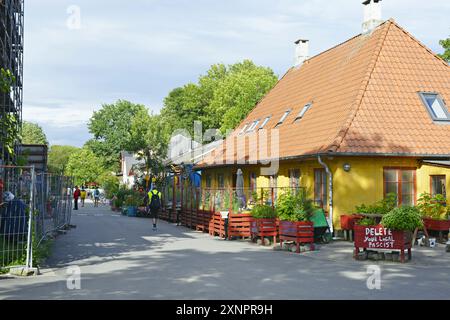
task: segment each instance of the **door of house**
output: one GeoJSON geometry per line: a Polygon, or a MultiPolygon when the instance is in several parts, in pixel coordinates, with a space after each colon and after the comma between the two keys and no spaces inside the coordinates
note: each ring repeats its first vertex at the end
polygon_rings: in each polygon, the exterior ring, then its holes
{"type": "Polygon", "coordinates": [[[315,169],[314,172],[314,200],[316,205],[326,210],[327,200],[327,175],[325,169],[320,168],[322,169],[315,169]]]}

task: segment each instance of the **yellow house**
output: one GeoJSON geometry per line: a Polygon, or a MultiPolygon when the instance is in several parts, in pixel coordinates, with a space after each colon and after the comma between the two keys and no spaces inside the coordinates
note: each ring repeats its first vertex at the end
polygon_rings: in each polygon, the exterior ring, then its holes
{"type": "MultiPolygon", "coordinates": [[[[364,24],[364,32],[314,57],[308,58],[308,40],[296,41],[296,63],[255,107],[227,139],[197,166],[202,172],[202,187],[207,188],[225,188],[235,186],[237,168],[243,169],[245,188],[302,186],[307,188],[309,196],[325,209],[335,231],[340,229],[340,215],[354,212],[357,205],[374,203],[393,191],[397,194],[399,205],[415,205],[421,193],[444,194],[449,202],[450,196],[446,191],[450,188],[450,115],[449,108],[450,94],[450,66],[392,20],[382,22],[370,18],[364,24]]],[[[365,5],[372,6],[374,1],[365,1],[365,5]]]]}

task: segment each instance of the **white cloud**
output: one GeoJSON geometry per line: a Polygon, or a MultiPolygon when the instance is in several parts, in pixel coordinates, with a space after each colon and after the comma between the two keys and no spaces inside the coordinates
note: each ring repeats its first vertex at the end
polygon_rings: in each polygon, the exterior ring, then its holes
{"type": "MultiPolygon", "coordinates": [[[[198,78],[211,64],[220,62],[231,63],[247,58],[270,67],[281,76],[292,64],[294,47],[292,42],[303,36],[311,40],[311,55],[316,54],[352,37],[361,31],[362,13],[361,0],[213,0],[135,0],[131,3],[118,0],[79,1],[63,0],[26,1],[24,109],[24,118],[41,122],[50,132],[50,141],[70,141],[79,145],[87,135],[86,123],[95,108],[118,99],[125,99],[146,105],[155,111],[161,107],[163,99],[171,89],[198,78]],[[67,7],[74,3],[81,8],[81,30],[69,30],[66,25],[67,7]],[[73,129],[78,126],[85,133],[73,138],[73,129]]],[[[448,0],[421,1],[390,0],[382,2],[385,19],[392,17],[425,44],[435,51],[441,50],[437,41],[449,35],[448,15],[450,4],[448,0]]]]}

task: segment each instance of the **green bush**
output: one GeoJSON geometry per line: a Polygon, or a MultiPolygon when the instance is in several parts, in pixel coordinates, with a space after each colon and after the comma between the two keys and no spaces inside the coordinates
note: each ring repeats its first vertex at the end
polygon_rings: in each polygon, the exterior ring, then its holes
{"type": "Polygon", "coordinates": [[[417,228],[422,227],[423,225],[421,214],[417,207],[413,207],[403,206],[405,207],[396,208],[394,209],[383,217],[381,223],[384,227],[393,230],[398,230],[413,231],[417,228]]]}
{"type": "Polygon", "coordinates": [[[302,221],[310,221],[311,218],[314,212],[314,208],[313,201],[307,198],[306,191],[302,190],[296,193],[290,192],[281,195],[278,200],[277,207],[278,217],[283,221],[289,221],[293,222],[302,221]]]}
{"type": "Polygon", "coordinates": [[[357,213],[362,214],[383,214],[383,215],[388,213],[392,210],[397,207],[397,195],[394,193],[390,193],[385,196],[387,197],[382,200],[375,203],[376,204],[368,205],[362,204],[361,206],[357,206],[356,209],[357,213]]]}
{"type": "Polygon", "coordinates": [[[375,219],[366,217],[367,218],[364,218],[356,222],[357,225],[364,226],[374,226],[378,224],[376,223],[375,219]]]}
{"type": "Polygon", "coordinates": [[[271,206],[263,205],[255,205],[252,210],[251,213],[252,217],[258,219],[275,219],[277,216],[277,211],[273,208],[271,206]]]}
{"type": "Polygon", "coordinates": [[[418,200],[418,208],[422,216],[434,219],[441,220],[447,220],[450,212],[450,208],[446,208],[446,200],[444,196],[439,194],[434,196],[428,193],[423,193],[418,200]]]}

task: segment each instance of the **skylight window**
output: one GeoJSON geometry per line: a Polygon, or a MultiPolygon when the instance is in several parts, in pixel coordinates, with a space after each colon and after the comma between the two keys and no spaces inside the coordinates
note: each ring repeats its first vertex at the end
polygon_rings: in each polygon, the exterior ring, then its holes
{"type": "Polygon", "coordinates": [[[246,124],[241,130],[239,133],[239,135],[242,135],[248,127],[249,125],[250,124],[246,124]]]}
{"type": "Polygon", "coordinates": [[[254,131],[258,124],[259,124],[260,120],[255,120],[247,130],[247,132],[251,132],[254,131]]]}
{"type": "Polygon", "coordinates": [[[279,126],[285,121],[289,114],[290,114],[291,110],[289,110],[285,112],[279,121],[276,125],[275,128],[279,126]]]}
{"type": "Polygon", "coordinates": [[[294,122],[296,122],[302,119],[308,110],[311,108],[312,105],[313,104],[309,103],[305,105],[299,113],[295,119],[294,122]]]}
{"type": "Polygon", "coordinates": [[[267,124],[268,122],[271,118],[271,116],[266,117],[265,119],[259,128],[259,130],[263,129],[267,124]]]}
{"type": "Polygon", "coordinates": [[[446,121],[450,122],[450,114],[447,107],[442,99],[439,94],[433,93],[420,93],[422,100],[431,116],[434,121],[446,121]]]}

